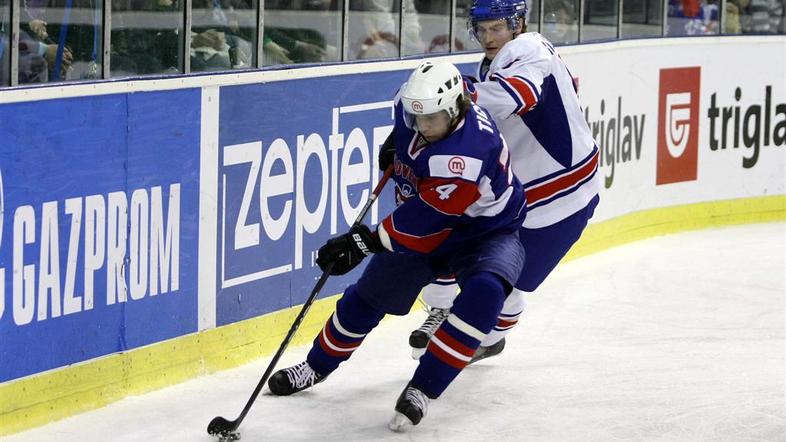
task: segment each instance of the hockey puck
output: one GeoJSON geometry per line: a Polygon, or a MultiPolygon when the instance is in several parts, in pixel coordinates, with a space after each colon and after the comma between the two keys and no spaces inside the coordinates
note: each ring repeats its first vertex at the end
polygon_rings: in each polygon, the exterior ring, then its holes
{"type": "Polygon", "coordinates": [[[231,432],[227,433],[224,433],[218,436],[219,438],[219,442],[229,442],[236,441],[240,440],[240,433],[238,432],[231,432]]]}

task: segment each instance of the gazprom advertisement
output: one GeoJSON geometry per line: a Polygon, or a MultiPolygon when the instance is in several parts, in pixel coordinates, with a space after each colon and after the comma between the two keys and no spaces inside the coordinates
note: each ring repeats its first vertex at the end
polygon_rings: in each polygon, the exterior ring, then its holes
{"type": "Polygon", "coordinates": [[[0,105],[0,308],[0,382],[179,336],[196,330],[196,283],[198,183],[200,88],[180,91],[112,95],[0,105]]]}
{"type": "MultiPolygon", "coordinates": [[[[216,324],[221,325],[303,303],[321,273],[314,261],[318,248],[330,237],[347,231],[380,178],[377,155],[380,147],[392,129],[392,98],[409,71],[393,72],[290,81],[285,84],[247,85],[220,88],[220,105],[218,234],[216,324]]],[[[365,219],[366,224],[375,224],[394,207],[391,189],[387,188],[365,219]]],[[[358,269],[342,277],[331,277],[321,292],[321,296],[339,293],[360,274],[358,269]]]]}

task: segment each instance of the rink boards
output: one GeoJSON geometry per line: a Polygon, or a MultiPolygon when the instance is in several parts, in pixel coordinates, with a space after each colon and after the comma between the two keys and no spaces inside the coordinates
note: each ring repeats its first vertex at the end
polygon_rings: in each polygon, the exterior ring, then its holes
{"type": "MultiPolygon", "coordinates": [[[[377,151],[391,129],[391,98],[418,60],[273,71],[0,91],[0,435],[99,406],[121,397],[238,364],[275,350],[293,317],[320,274],[313,262],[315,250],[328,238],[347,229],[379,177],[377,151]]],[[[592,224],[570,257],[576,257],[641,238],[688,229],[786,218],[785,177],[786,155],[786,40],[782,37],[721,37],[717,38],[628,41],[559,48],[578,83],[586,118],[601,149],[602,200],[592,224]]],[[[329,279],[297,342],[307,342],[321,325],[335,298],[360,272],[329,279]]],[[[373,224],[393,208],[391,189],[387,189],[367,220],[373,224]]],[[[470,73],[479,53],[445,57],[470,73]]]]}

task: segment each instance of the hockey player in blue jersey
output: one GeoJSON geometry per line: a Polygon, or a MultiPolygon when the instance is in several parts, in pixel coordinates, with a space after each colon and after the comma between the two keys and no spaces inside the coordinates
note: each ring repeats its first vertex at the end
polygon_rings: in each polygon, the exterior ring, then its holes
{"type": "MultiPolygon", "coordinates": [[[[483,48],[485,55],[477,70],[478,83],[468,82],[467,86],[474,100],[489,112],[509,145],[513,171],[521,180],[526,190],[528,213],[519,235],[527,253],[527,261],[511,295],[507,298],[494,329],[483,340],[472,361],[498,354],[504,348],[506,335],[522,317],[526,306],[525,293],[534,292],[580,237],[599,200],[598,150],[583,115],[572,76],[552,45],[540,34],[526,31],[528,5],[526,0],[476,0],[470,10],[469,30],[483,48]]],[[[440,280],[424,289],[423,299],[430,308],[428,319],[409,336],[414,358],[420,357],[433,333],[449,313],[457,289],[451,280],[440,280]]]]}
{"type": "Polygon", "coordinates": [[[289,395],[323,381],[360,346],[364,338],[386,314],[403,315],[409,312],[423,286],[441,275],[454,274],[462,292],[453,305],[451,313],[437,330],[411,379],[398,398],[389,427],[397,432],[418,424],[427,411],[430,400],[437,399],[467,364],[484,337],[494,326],[505,299],[520,274],[525,256],[517,234],[526,210],[522,186],[511,170],[507,148],[491,118],[465,94],[460,73],[452,64],[425,61],[413,72],[396,97],[393,136],[397,146],[394,174],[397,207],[373,230],[363,225],[328,241],[318,252],[317,263],[323,269],[333,262],[332,274],[344,274],[359,264],[367,254],[373,256],[357,282],[347,287],[334,312],[314,341],[306,361],[275,373],[267,384],[274,395],[289,395]]]}

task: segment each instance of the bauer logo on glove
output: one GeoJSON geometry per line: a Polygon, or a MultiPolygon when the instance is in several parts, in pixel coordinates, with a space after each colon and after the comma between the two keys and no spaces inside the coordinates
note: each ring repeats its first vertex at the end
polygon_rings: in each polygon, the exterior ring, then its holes
{"type": "Polygon", "coordinates": [[[372,253],[377,253],[383,251],[384,249],[376,233],[371,231],[367,226],[361,224],[351,228],[348,233],[338,236],[329,240],[319,249],[316,262],[320,268],[324,271],[328,268],[329,264],[333,263],[329,273],[332,275],[342,275],[347,273],[360,264],[365,257],[372,253]]]}

